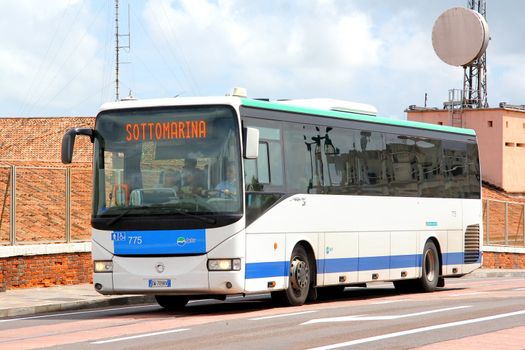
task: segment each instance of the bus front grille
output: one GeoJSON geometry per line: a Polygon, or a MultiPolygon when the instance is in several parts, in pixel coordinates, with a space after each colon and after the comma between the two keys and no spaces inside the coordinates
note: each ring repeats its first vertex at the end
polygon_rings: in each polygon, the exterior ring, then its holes
{"type": "Polygon", "coordinates": [[[480,249],[480,227],[479,223],[474,225],[468,225],[466,229],[465,235],[464,252],[464,263],[466,264],[475,263],[479,261],[480,249]]]}

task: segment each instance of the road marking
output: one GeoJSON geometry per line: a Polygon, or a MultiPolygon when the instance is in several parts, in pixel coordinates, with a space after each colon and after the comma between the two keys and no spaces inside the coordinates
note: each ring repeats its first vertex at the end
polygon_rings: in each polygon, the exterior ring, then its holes
{"type": "Polygon", "coordinates": [[[400,302],[410,301],[412,299],[399,299],[397,300],[391,300],[383,301],[379,302],[371,303],[371,305],[377,305],[393,303],[400,302]]]}
{"type": "Polygon", "coordinates": [[[155,304],[151,304],[149,305],[136,306],[124,307],[114,308],[99,310],[82,311],[65,313],[51,314],[46,315],[32,316],[2,320],[0,320],[0,323],[17,321],[24,320],[55,317],[63,316],[74,315],[94,313],[102,313],[119,310],[136,309],[140,308],[155,307],[155,304]]]}
{"type": "Polygon", "coordinates": [[[513,291],[525,291],[525,288],[515,288],[517,289],[513,289],[513,291]]]}
{"type": "Polygon", "coordinates": [[[462,293],[450,294],[447,296],[466,296],[482,294],[486,294],[489,292],[470,292],[466,293],[462,293]]]}
{"type": "Polygon", "coordinates": [[[294,313],[283,314],[267,316],[252,318],[248,319],[254,321],[261,320],[277,318],[294,316],[299,315],[313,313],[318,312],[316,311],[312,310],[310,311],[306,311],[294,313]]]}
{"type": "Polygon", "coordinates": [[[366,343],[397,337],[430,331],[440,329],[459,326],[487,321],[521,315],[525,315],[525,310],[521,310],[519,311],[472,319],[465,320],[431,326],[423,327],[409,330],[386,334],[339,343],[308,349],[309,350],[328,350],[351,346],[366,343]]]}
{"type": "Polygon", "coordinates": [[[150,333],[142,334],[140,335],[117,338],[106,340],[101,341],[91,342],[91,344],[104,344],[113,342],[124,341],[128,340],[133,339],[148,337],[152,336],[168,334],[172,333],[176,333],[191,330],[188,328],[180,328],[182,329],[177,329],[165,331],[150,333]]]}
{"type": "Polygon", "coordinates": [[[341,322],[358,321],[367,321],[390,320],[394,320],[403,318],[420,316],[430,314],[448,311],[461,309],[470,307],[472,306],[457,306],[459,307],[454,307],[427,311],[415,313],[401,315],[385,316],[374,316],[358,315],[338,317],[327,318],[315,319],[302,323],[301,325],[305,325],[317,323],[341,322]]]}

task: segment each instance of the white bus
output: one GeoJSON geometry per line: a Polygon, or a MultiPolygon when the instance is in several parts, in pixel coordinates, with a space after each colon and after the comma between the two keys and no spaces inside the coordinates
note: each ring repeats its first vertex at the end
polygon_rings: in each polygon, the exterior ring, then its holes
{"type": "Polygon", "coordinates": [[[392,281],[399,291],[430,291],[444,285],[444,277],[460,277],[481,266],[482,206],[480,196],[480,168],[475,133],[471,130],[376,117],[374,108],[341,104],[330,107],[310,101],[266,101],[234,96],[123,101],[105,104],[97,116],[95,129],[77,128],[67,130],[62,143],[62,162],[71,163],[75,135],[88,135],[94,144],[93,180],[92,245],[95,290],[103,294],[151,294],[165,308],[180,308],[193,298],[223,298],[227,295],[271,292],[272,298],[290,305],[300,305],[321,293],[332,294],[350,286],[376,281],[392,281]]]}

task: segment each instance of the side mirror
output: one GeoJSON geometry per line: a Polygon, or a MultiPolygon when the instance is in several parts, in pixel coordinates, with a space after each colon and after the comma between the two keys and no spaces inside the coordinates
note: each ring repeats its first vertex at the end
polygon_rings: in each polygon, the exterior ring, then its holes
{"type": "Polygon", "coordinates": [[[94,130],[89,128],[72,128],[65,133],[63,137],[61,151],[61,159],[62,163],[66,164],[70,164],[72,161],[72,157],[74,146],[75,139],[76,135],[80,135],[89,136],[93,143],[94,130]]]}
{"type": "Polygon", "coordinates": [[[244,153],[243,155],[245,159],[255,159],[258,157],[259,143],[259,130],[255,128],[247,127],[243,129],[243,140],[244,142],[243,147],[244,153]]]}

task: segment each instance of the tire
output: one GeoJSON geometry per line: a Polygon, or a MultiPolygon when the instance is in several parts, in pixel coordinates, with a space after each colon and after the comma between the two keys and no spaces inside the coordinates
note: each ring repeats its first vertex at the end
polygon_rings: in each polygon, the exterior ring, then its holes
{"type": "Polygon", "coordinates": [[[290,260],[288,288],[282,291],[272,293],[272,298],[276,301],[283,304],[293,306],[299,306],[304,304],[307,299],[309,292],[312,287],[312,270],[308,254],[303,246],[297,245],[294,249],[290,260]]]}
{"type": "Polygon", "coordinates": [[[417,282],[417,290],[421,292],[431,292],[435,290],[438,284],[440,267],[440,262],[438,252],[434,242],[430,240],[426,242],[423,252],[422,263],[422,274],[421,278],[417,282]]]}
{"type": "Polygon", "coordinates": [[[440,267],[438,251],[433,241],[427,241],[424,248],[422,258],[422,275],[419,279],[401,280],[393,281],[396,291],[401,294],[419,292],[431,292],[435,290],[439,281],[439,273],[440,267]]]}
{"type": "Polygon", "coordinates": [[[188,303],[189,299],[189,298],[184,296],[162,295],[156,295],[155,298],[158,304],[165,309],[170,311],[174,311],[183,309],[186,304],[188,303]]]}

